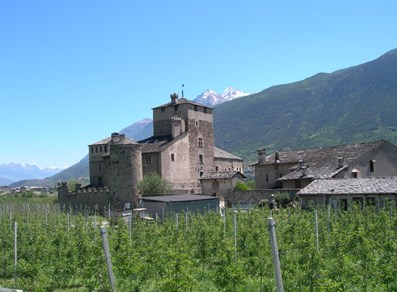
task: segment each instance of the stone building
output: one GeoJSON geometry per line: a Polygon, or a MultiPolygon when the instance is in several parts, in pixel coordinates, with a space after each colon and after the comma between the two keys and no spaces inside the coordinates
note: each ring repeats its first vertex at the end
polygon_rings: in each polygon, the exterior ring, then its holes
{"type": "Polygon", "coordinates": [[[242,159],[215,147],[214,142],[213,120],[212,109],[184,98],[178,98],[178,94],[172,94],[170,103],[153,108],[153,136],[138,142],[133,141],[122,134],[114,133],[109,137],[90,145],[89,150],[90,185],[71,193],[67,192],[67,186],[62,183],[58,187],[59,200],[61,204],[71,205],[106,206],[110,204],[116,208],[122,208],[126,202],[136,206],[138,199],[137,183],[147,174],[156,173],[169,182],[173,193],[201,193],[200,177],[209,172],[238,171],[242,172],[242,159]]]}
{"type": "Polygon", "coordinates": [[[289,189],[300,189],[305,187],[313,181],[317,179],[355,178],[366,177],[391,176],[397,176],[397,148],[390,142],[383,140],[373,142],[343,145],[328,147],[313,148],[301,150],[281,152],[276,152],[271,155],[266,155],[266,150],[262,149],[258,150],[258,162],[254,164],[255,170],[255,180],[257,189],[270,189],[274,188],[289,189]]]}

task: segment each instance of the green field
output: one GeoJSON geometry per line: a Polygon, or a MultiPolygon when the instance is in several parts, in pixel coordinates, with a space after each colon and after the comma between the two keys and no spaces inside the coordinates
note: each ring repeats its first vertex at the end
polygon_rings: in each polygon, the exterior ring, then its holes
{"type": "MultiPolygon", "coordinates": [[[[242,212],[227,211],[225,218],[214,212],[198,215],[182,213],[178,215],[178,229],[174,214],[163,222],[133,221],[131,230],[123,220],[112,220],[108,230],[111,258],[118,291],[276,291],[268,227],[269,210],[257,210],[242,212]],[[236,243],[234,233],[233,216],[236,216],[236,243]]],[[[393,207],[377,212],[369,208],[364,210],[357,209],[346,212],[324,209],[318,211],[318,241],[316,237],[314,212],[295,209],[284,209],[274,213],[284,287],[285,291],[397,291],[397,212],[393,207]]],[[[14,202],[2,200],[0,204],[0,287],[17,288],[27,291],[111,291],[102,245],[99,225],[104,219],[82,211],[81,215],[69,215],[55,204],[14,202]],[[17,267],[14,266],[14,225],[17,221],[17,267]]]]}

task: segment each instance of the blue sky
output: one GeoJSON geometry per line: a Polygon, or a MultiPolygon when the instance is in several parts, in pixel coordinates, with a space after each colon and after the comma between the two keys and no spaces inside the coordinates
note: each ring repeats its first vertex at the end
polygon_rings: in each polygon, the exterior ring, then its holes
{"type": "Polygon", "coordinates": [[[249,92],[260,91],[271,86],[298,81],[320,72],[329,72],[367,62],[397,47],[397,1],[363,1],[284,1],[251,0],[241,1],[152,1],[102,1],[98,0],[36,1],[1,0],[0,5],[0,60],[1,142],[0,163],[16,162],[58,167],[69,166],[79,161],[87,152],[87,146],[141,119],[152,116],[151,108],[169,101],[169,93],[180,92],[183,83],[186,98],[193,99],[208,88],[220,92],[230,86],[249,92]]]}

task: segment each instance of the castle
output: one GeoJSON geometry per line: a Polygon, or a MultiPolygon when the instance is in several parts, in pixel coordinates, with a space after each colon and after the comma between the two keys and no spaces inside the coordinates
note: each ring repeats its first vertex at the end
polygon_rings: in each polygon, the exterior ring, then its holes
{"type": "Polygon", "coordinates": [[[242,159],[216,147],[214,142],[213,119],[213,109],[184,98],[179,98],[177,94],[171,94],[169,103],[153,108],[153,136],[138,142],[130,139],[122,134],[114,133],[109,137],[90,145],[89,146],[89,159],[90,185],[82,188],[78,185],[74,192],[68,192],[66,183],[61,183],[58,187],[58,198],[61,205],[73,206],[104,207],[111,204],[113,208],[120,209],[127,203],[137,206],[139,196],[136,184],[147,174],[156,173],[170,183],[173,194],[190,193],[197,194],[201,193],[200,177],[208,173],[219,172],[242,171],[242,159]]]}

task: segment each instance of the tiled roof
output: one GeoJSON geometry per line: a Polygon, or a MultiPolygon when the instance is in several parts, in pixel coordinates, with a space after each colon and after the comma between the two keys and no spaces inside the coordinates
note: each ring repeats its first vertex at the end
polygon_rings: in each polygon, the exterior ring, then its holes
{"type": "MultiPolygon", "coordinates": [[[[355,144],[341,145],[329,147],[324,147],[314,148],[292,151],[286,151],[278,152],[279,163],[298,163],[301,159],[305,163],[309,163],[311,167],[314,166],[327,166],[332,167],[338,165],[337,157],[343,157],[344,161],[344,164],[348,164],[352,161],[364,154],[375,149],[384,143],[390,143],[384,140],[372,142],[355,144]]],[[[263,164],[273,164],[275,161],[275,153],[266,157],[266,162],[263,164]]]]}
{"type": "Polygon", "coordinates": [[[139,141],[140,144],[142,144],[142,153],[152,153],[161,152],[161,147],[166,144],[169,143],[172,139],[172,137],[168,135],[169,136],[153,136],[143,140],[139,141]]]}
{"type": "Polygon", "coordinates": [[[108,144],[110,142],[111,138],[112,137],[108,137],[106,138],[101,140],[95,143],[91,144],[92,145],[99,145],[108,144]]]}
{"type": "Polygon", "coordinates": [[[210,107],[191,101],[185,98],[179,98],[175,101],[177,102],[174,104],[171,102],[158,106],[152,109],[154,109],[164,107],[177,105],[184,104],[190,104],[203,107],[206,108],[210,108],[210,107]]]}
{"type": "Polygon", "coordinates": [[[228,171],[224,172],[212,172],[204,173],[200,178],[201,180],[210,179],[228,179],[232,178],[237,175],[241,175],[242,178],[246,178],[243,174],[238,171],[228,171]]]}
{"type": "Polygon", "coordinates": [[[343,170],[347,168],[347,166],[337,167],[330,167],[322,166],[318,167],[314,166],[315,167],[308,166],[310,167],[305,167],[294,170],[280,178],[277,180],[282,181],[300,179],[320,179],[331,178],[343,170]]]}
{"type": "Polygon", "coordinates": [[[160,196],[156,196],[142,197],[143,202],[147,201],[156,202],[186,202],[191,201],[212,200],[217,200],[217,198],[215,197],[199,195],[184,194],[186,195],[178,195],[160,196]]]}
{"type": "Polygon", "coordinates": [[[227,152],[219,148],[215,147],[214,148],[214,158],[229,159],[238,160],[242,160],[241,158],[227,152]]]}
{"type": "Polygon", "coordinates": [[[357,194],[397,194],[397,177],[375,177],[373,178],[361,178],[339,179],[322,179],[314,181],[304,188],[297,193],[299,195],[334,195],[357,194]]]}

